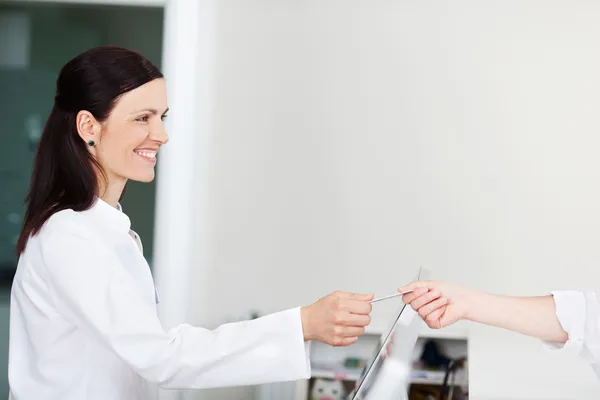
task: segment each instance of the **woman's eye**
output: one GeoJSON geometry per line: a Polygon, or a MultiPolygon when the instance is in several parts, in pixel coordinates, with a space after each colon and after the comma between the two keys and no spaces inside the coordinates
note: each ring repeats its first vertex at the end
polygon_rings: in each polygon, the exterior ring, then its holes
{"type": "Polygon", "coordinates": [[[141,116],[137,118],[136,117],[136,121],[143,122],[148,122],[148,116],[146,115],[142,116],[141,116]]]}
{"type": "Polygon", "coordinates": [[[162,115],[161,118],[162,121],[165,121],[167,119],[168,115],[162,115]]]}

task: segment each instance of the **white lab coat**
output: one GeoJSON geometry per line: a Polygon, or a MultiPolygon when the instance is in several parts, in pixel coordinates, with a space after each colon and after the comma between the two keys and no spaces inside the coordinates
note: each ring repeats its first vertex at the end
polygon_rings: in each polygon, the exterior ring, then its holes
{"type": "Polygon", "coordinates": [[[556,314],[561,325],[568,334],[569,340],[563,345],[558,345],[551,343],[547,343],[548,348],[558,351],[562,351],[580,356],[590,363],[594,371],[600,380],[600,305],[596,297],[595,293],[591,292],[586,293],[577,291],[552,291],[556,307],[556,314]]]}
{"type": "Polygon", "coordinates": [[[299,307],[250,321],[224,325],[213,331],[183,324],[166,333],[157,316],[154,282],[136,236],[131,230],[127,215],[98,199],[90,210],[79,212],[65,210],[53,215],[38,235],[30,239],[20,259],[12,287],[9,356],[10,400],[132,400],[145,398],[149,381],[165,388],[202,388],[267,383],[310,378],[310,365],[304,340],[299,307]]]}

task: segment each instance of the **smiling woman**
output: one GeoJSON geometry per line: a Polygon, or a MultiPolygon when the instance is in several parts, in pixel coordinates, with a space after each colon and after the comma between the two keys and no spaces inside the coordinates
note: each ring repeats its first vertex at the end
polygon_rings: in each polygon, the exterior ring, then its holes
{"type": "Polygon", "coordinates": [[[101,191],[106,193],[109,204],[115,206],[124,187],[125,183],[128,179],[144,182],[153,181],[155,173],[154,168],[157,150],[168,141],[168,136],[164,128],[163,123],[168,108],[166,104],[167,99],[164,79],[156,79],[143,85],[120,96],[106,121],[99,121],[88,111],[80,111],[76,121],[80,137],[89,144],[93,143],[90,150],[91,154],[95,156],[107,177],[110,187],[100,187],[101,191]],[[147,105],[143,109],[139,109],[140,104],[147,105]]]}
{"type": "Polygon", "coordinates": [[[139,55],[119,47],[99,47],[84,53],[73,59],[62,68],[58,79],[54,106],[45,127],[36,152],[23,229],[17,244],[17,256],[22,253],[30,235],[35,235],[52,215],[62,210],[71,209],[78,211],[89,209],[99,196],[114,207],[120,198],[128,178],[148,182],[154,178],[154,166],[135,153],[136,148],[151,147],[154,151],[168,140],[160,118],[147,111],[138,111],[147,108],[167,110],[166,90],[162,73],[151,63],[139,55]],[[108,78],[118,74],[120,79],[108,78]]]}
{"type": "Polygon", "coordinates": [[[140,54],[118,47],[99,47],[84,52],[66,64],[59,74],[54,105],[43,131],[36,153],[24,225],[18,244],[19,259],[11,293],[9,368],[10,398],[22,400],[95,399],[127,400],[148,398],[146,381],[167,388],[206,388],[305,379],[311,375],[305,341],[318,340],[331,345],[342,346],[354,343],[370,322],[371,296],[336,291],[308,306],[297,307],[250,321],[224,325],[213,331],[184,324],[165,332],[157,315],[155,286],[138,235],[131,230],[130,220],[121,210],[119,201],[128,180],[151,182],[154,178],[157,151],[169,140],[163,124],[168,108],[165,84],[161,72],[140,54]]]}

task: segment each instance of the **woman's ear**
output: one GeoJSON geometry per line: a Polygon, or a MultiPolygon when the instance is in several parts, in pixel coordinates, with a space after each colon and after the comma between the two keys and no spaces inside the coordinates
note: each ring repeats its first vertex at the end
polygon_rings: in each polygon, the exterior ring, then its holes
{"type": "Polygon", "coordinates": [[[81,110],[77,115],[76,120],[76,125],[79,136],[81,137],[83,141],[92,147],[96,145],[99,141],[100,137],[101,128],[100,124],[90,112],[85,110],[81,110]]]}

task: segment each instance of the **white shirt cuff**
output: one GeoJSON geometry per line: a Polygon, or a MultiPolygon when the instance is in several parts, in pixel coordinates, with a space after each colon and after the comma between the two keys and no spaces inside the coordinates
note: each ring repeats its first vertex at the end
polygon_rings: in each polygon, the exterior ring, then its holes
{"type": "Polygon", "coordinates": [[[306,361],[307,375],[310,379],[312,373],[311,366],[310,358],[311,346],[312,341],[306,341],[305,344],[306,361]]]}
{"type": "Polygon", "coordinates": [[[305,368],[306,374],[306,379],[310,379],[311,375],[311,371],[310,352],[311,346],[310,341],[304,341],[303,325],[302,322],[301,309],[302,308],[298,307],[294,309],[297,313],[297,316],[296,320],[298,324],[298,327],[297,331],[300,332],[299,339],[303,341],[304,355],[305,368]]]}
{"type": "Polygon", "coordinates": [[[583,348],[585,336],[586,302],[584,293],[576,291],[551,291],[554,299],[557,317],[560,324],[568,335],[568,339],[566,343],[544,342],[545,347],[550,350],[565,352],[577,355],[581,354],[583,348]]]}

